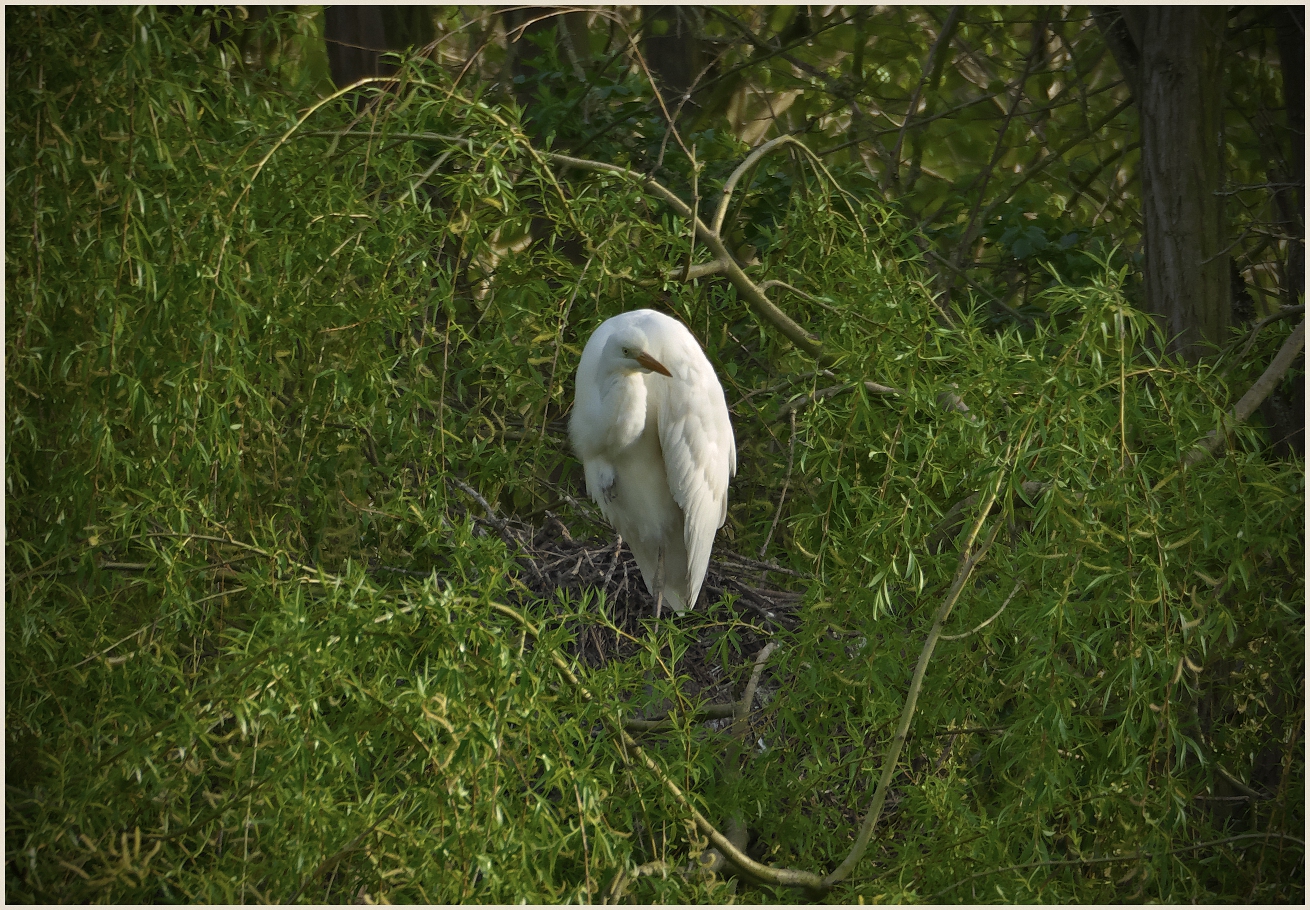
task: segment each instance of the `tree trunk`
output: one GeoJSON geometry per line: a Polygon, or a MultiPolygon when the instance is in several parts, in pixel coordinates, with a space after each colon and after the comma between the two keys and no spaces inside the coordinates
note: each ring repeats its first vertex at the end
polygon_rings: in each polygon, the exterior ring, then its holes
{"type": "Polygon", "coordinates": [[[645,24],[643,50],[651,69],[659,84],[671,113],[677,108],[681,98],[691,90],[701,71],[702,66],[701,43],[698,37],[701,12],[693,7],[667,6],[643,7],[642,14],[645,24]]]}
{"type": "Polygon", "coordinates": [[[1231,295],[1228,258],[1223,244],[1222,169],[1222,52],[1226,7],[1171,7],[1121,8],[1131,33],[1141,36],[1138,105],[1142,143],[1142,212],[1145,253],[1145,308],[1162,321],[1169,351],[1194,360],[1224,340],[1230,317],[1231,295]]]}
{"type": "Polygon", "coordinates": [[[1282,232],[1289,238],[1283,278],[1284,304],[1291,307],[1303,301],[1305,285],[1304,205],[1304,107],[1305,103],[1304,76],[1305,39],[1304,32],[1304,7],[1282,7],[1274,11],[1274,17],[1282,76],[1287,129],[1291,139],[1290,154],[1284,166],[1270,169],[1269,180],[1280,185],[1275,191],[1275,202],[1282,232]]]}
{"type": "Polygon", "coordinates": [[[388,48],[381,7],[375,6],[328,6],[325,10],[325,40],[332,80],[339,88],[350,84],[363,77],[390,74],[395,68],[389,65],[383,66],[380,56],[388,48]]]}
{"type": "MultiPolygon", "coordinates": [[[[1304,7],[1281,7],[1273,11],[1283,83],[1284,102],[1291,149],[1285,163],[1269,169],[1268,180],[1276,185],[1274,199],[1280,230],[1288,238],[1281,283],[1285,307],[1304,303],[1305,283],[1304,203],[1304,7]]],[[[1275,456],[1286,457],[1292,454],[1305,458],[1305,401],[1304,358],[1303,354],[1282,384],[1262,405],[1262,413],[1270,428],[1271,446],[1275,456]]]]}
{"type": "Polygon", "coordinates": [[[533,112],[538,103],[536,81],[540,71],[532,61],[540,53],[533,39],[550,38],[556,31],[560,8],[548,7],[513,7],[503,10],[501,14],[507,37],[507,61],[510,78],[506,80],[512,88],[515,100],[523,111],[523,127],[533,140],[542,140],[540,125],[533,112]]]}

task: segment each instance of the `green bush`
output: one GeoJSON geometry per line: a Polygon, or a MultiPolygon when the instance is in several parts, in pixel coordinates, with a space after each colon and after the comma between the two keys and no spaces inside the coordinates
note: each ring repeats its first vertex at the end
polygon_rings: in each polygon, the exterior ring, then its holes
{"type": "MultiPolygon", "coordinates": [[[[617,874],[651,862],[687,863],[703,846],[682,803],[613,733],[616,714],[644,684],[679,700],[689,645],[711,640],[720,670],[737,680],[751,661],[739,641],[751,619],[729,605],[648,631],[636,658],[577,672],[591,699],[560,670],[577,629],[610,624],[603,603],[531,596],[518,578],[516,554],[475,520],[457,478],[508,514],[535,521],[554,509],[579,533],[610,533],[590,523],[563,427],[580,346],[602,318],[643,305],[672,310],[701,337],[733,404],[741,465],[720,546],[754,554],[773,533],[770,555],[814,577],[771,671],[771,695],[738,776],[724,773],[720,737],[686,718],[642,747],[709,818],[742,813],[759,860],[825,873],[844,858],[870,797],[929,621],[957,572],[958,501],[1000,482],[995,542],[963,592],[947,631],[977,633],[937,645],[889,808],[867,856],[833,899],[1059,901],[1303,899],[1304,467],[1270,459],[1254,432],[1239,427],[1227,456],[1182,472],[1177,463],[1269,361],[1279,341],[1269,328],[1249,356],[1195,367],[1153,358],[1150,324],[1123,301],[1121,274],[1090,268],[1078,288],[1056,282],[1036,331],[992,333],[976,313],[940,316],[905,249],[908,232],[885,205],[846,198],[821,174],[794,166],[784,209],[770,202],[765,272],[808,293],[779,299],[831,352],[827,377],[758,318],[727,284],[665,278],[688,260],[687,225],[623,176],[564,168],[530,146],[509,110],[458,88],[434,65],[407,62],[396,82],[320,103],[294,81],[239,66],[216,13],[29,8],[9,10],[6,203],[7,785],[6,885],[11,899],[33,901],[556,901],[598,899],[617,874]],[[784,402],[849,380],[875,380],[900,394],[874,395],[858,382],[778,417],[784,402]]],[[[722,878],[645,875],[627,893],[640,900],[726,900],[722,878]]],[[[799,891],[741,887],[742,900],[793,900],[799,891]]]]}

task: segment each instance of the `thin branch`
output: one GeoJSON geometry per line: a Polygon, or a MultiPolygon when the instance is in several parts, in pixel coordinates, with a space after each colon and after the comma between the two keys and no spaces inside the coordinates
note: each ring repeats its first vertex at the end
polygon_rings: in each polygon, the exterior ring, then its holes
{"type": "Polygon", "coordinates": [[[823,360],[824,353],[822,343],[817,337],[799,325],[767,298],[739,266],[718,234],[705,225],[691,208],[674,193],[652,178],[623,167],[554,153],[543,153],[548,159],[582,169],[616,174],[637,183],[662,199],[680,216],[693,221],[698,238],[709,248],[712,255],[723,264],[726,276],[737,290],[757,312],[778,329],[794,344],[810,355],[823,360]]]}
{"type": "Polygon", "coordinates": [[[979,219],[983,224],[987,224],[996,208],[1012,199],[1021,188],[1053,162],[1058,160],[1080,143],[1095,136],[1118,115],[1132,105],[1132,98],[1123,101],[1089,128],[1086,132],[1071,139],[1055,151],[1047,155],[1028,168],[1021,179],[1009,188],[1007,192],[989,205],[979,219]]]}
{"type": "MultiPolygon", "coordinates": [[[[734,780],[740,776],[739,764],[741,752],[749,730],[749,717],[758,685],[768,659],[778,647],[778,642],[769,642],[757,655],[751,675],[742,697],[736,704],[736,711],[731,729],[731,740],[725,756],[724,773],[729,780],[734,780]]],[[[749,841],[749,835],[743,818],[739,812],[733,812],[725,825],[728,839],[740,849],[744,850],[749,841]]],[[[699,865],[703,871],[717,872],[727,861],[719,850],[711,848],[700,854],[699,865]]]]}
{"type": "MultiPolygon", "coordinates": [[[[624,749],[621,753],[626,759],[628,751],[638,758],[691,817],[696,826],[736,869],[765,882],[781,885],[801,887],[819,891],[827,891],[821,876],[807,871],[767,866],[752,859],[713,826],[695,807],[679,785],[671,779],[661,766],[620,725],[616,723],[615,728],[624,749]]],[[[551,649],[550,658],[572,688],[588,702],[593,702],[596,698],[578,679],[558,651],[551,649]]],[[[536,641],[540,642],[540,633],[527,619],[512,608],[493,601],[492,608],[516,620],[536,641]]]]}
{"type": "Polygon", "coordinates": [[[1088,176],[1075,187],[1073,193],[1064,204],[1061,211],[1062,216],[1070,212],[1074,203],[1086,192],[1087,192],[1103,171],[1119,162],[1127,154],[1140,148],[1140,141],[1134,141],[1099,163],[1088,176]]]}
{"type": "MultiPolygon", "coordinates": [[[[813,165],[819,169],[832,185],[846,200],[849,209],[858,222],[858,217],[853,204],[854,197],[842,187],[823,163],[821,157],[792,134],[784,134],[757,147],[733,172],[723,186],[721,199],[713,221],[713,231],[717,234],[721,232],[732,194],[738,181],[764,154],[783,144],[791,145],[806,155],[813,165]]],[[[861,233],[865,232],[860,225],[861,233]]]]}
{"type": "Polygon", "coordinates": [[[812,295],[800,290],[789,284],[780,280],[775,279],[771,279],[763,282],[759,285],[761,291],[767,291],[774,287],[781,287],[819,306],[826,306],[822,301],[812,295]]]}
{"type": "Polygon", "coordinates": [[[787,377],[770,386],[754,389],[746,393],[729,409],[735,411],[755,396],[763,394],[771,394],[812,379],[818,376],[826,378],[835,378],[835,374],[828,370],[808,371],[787,377]]]}
{"type": "Polygon", "coordinates": [[[1238,364],[1244,360],[1254,343],[1259,332],[1270,323],[1296,315],[1304,313],[1304,305],[1282,308],[1277,312],[1262,319],[1253,327],[1248,338],[1237,359],[1238,364]]]}
{"type": "Polygon", "coordinates": [[[1023,582],[1016,582],[1010,593],[1005,600],[1000,608],[990,617],[982,623],[966,632],[952,635],[941,635],[939,640],[946,641],[951,641],[963,639],[980,631],[1001,615],[1021,586],[1023,582]]]}
{"type": "MultiPolygon", "coordinates": [[[[288,904],[294,904],[311,881],[319,881],[328,870],[334,867],[344,858],[359,847],[361,843],[387,820],[387,816],[383,815],[367,828],[362,831],[338,851],[325,859],[313,872],[307,873],[301,881],[298,888],[287,901],[288,904]]],[[[400,800],[396,798],[388,805],[388,809],[400,800]]]]}
{"type": "MultiPolygon", "coordinates": [[[[978,196],[972,207],[959,244],[950,258],[955,270],[960,268],[965,252],[973,243],[981,224],[986,224],[978,218],[988,184],[998,163],[1008,148],[1005,143],[1005,137],[1024,97],[1024,85],[1041,50],[1035,30],[1030,51],[1025,60],[1024,69],[1014,84],[1014,97],[997,134],[996,146],[990,160],[974,182],[978,187],[978,196]]],[[[966,192],[972,192],[972,185],[966,192]]]]}
{"type": "Polygon", "coordinates": [[[1215,766],[1220,775],[1246,797],[1259,800],[1270,798],[1260,794],[1248,785],[1243,782],[1229,771],[1221,764],[1217,762],[1215,766]]]}
{"type": "Polygon", "coordinates": [[[232,221],[236,211],[266,164],[281,147],[322,107],[351,92],[365,85],[375,83],[394,83],[397,79],[387,76],[381,77],[365,77],[322,99],[310,107],[300,119],[283,134],[254,166],[251,175],[242,188],[228,214],[226,228],[220,242],[218,253],[218,261],[214,268],[213,277],[217,277],[222,267],[223,258],[232,234],[232,221]]]}
{"type": "Polygon", "coordinates": [[[841,865],[822,880],[824,888],[829,889],[849,876],[864,855],[881,812],[902,749],[906,741],[928,664],[944,624],[973,570],[989,549],[1002,525],[998,520],[982,546],[975,553],[973,546],[1005,481],[1006,471],[1001,469],[972,525],[962,548],[955,578],[947,595],[938,609],[915,667],[897,729],[883,759],[882,772],[869,808],[850,852],[841,865]]]}
{"type": "MultiPolygon", "coordinates": [[[[652,733],[669,731],[675,728],[674,720],[665,712],[649,718],[632,718],[623,720],[623,727],[630,732],[652,733]]],[[[704,705],[691,716],[691,723],[698,723],[710,720],[732,718],[736,716],[737,702],[727,704],[704,705]]]]}
{"type": "Polygon", "coordinates": [[[1242,397],[1216,428],[1194,446],[1183,458],[1183,467],[1190,467],[1209,457],[1214,457],[1221,453],[1226,442],[1228,431],[1246,421],[1278,384],[1303,348],[1305,340],[1305,325],[1303,319],[1285,341],[1271,363],[1260,377],[1242,397]]]}
{"type": "MultiPolygon", "coordinates": [[[[873,130],[818,152],[819,156],[826,157],[856,145],[876,140],[882,136],[899,132],[901,127],[884,112],[878,112],[886,119],[893,124],[891,127],[873,130]]],[[[968,108],[991,100],[991,96],[981,96],[925,118],[919,124],[924,125],[945,118],[968,108]]],[[[832,109],[835,110],[838,106],[834,105],[832,109]]]]}
{"type": "MultiPolygon", "coordinates": [[[[930,533],[925,543],[925,548],[930,552],[934,552],[950,533],[960,515],[977,502],[981,494],[976,492],[951,506],[930,533]]],[[[1044,492],[1050,484],[1038,481],[1025,481],[1020,486],[1023,496],[1030,500],[1044,492]]]]}
{"type": "MultiPolygon", "coordinates": [[[[699,213],[701,200],[699,186],[699,175],[703,165],[698,162],[695,157],[696,146],[693,142],[690,155],[691,175],[692,179],[690,208],[699,213]]],[[[685,270],[689,275],[692,270],[695,252],[696,238],[695,225],[691,225],[690,235],[688,239],[688,245],[685,270]]],[[[672,119],[670,120],[669,130],[674,130],[672,119]]]]}
{"type": "Polygon", "coordinates": [[[890,184],[899,181],[900,159],[905,137],[919,105],[925,85],[931,77],[934,83],[940,80],[945,48],[949,43],[961,17],[961,6],[952,6],[945,23],[941,28],[924,64],[920,79],[917,84],[890,155],[889,164],[890,184]]]}
{"type": "Polygon", "coordinates": [[[136,572],[146,571],[152,567],[151,563],[120,562],[102,561],[99,568],[106,570],[110,570],[136,572]]]}
{"type": "MultiPolygon", "coordinates": [[[[663,200],[680,216],[692,222],[697,238],[706,245],[728,279],[752,308],[800,349],[824,363],[829,361],[820,339],[797,323],[766,296],[737,263],[720,236],[703,222],[692,208],[673,192],[651,177],[621,166],[549,152],[539,152],[529,143],[522,141],[529,154],[540,162],[548,161],[584,170],[611,173],[638,184],[663,200]]],[[[390,139],[443,141],[471,150],[473,144],[469,139],[444,134],[424,133],[388,133],[390,139]]],[[[309,134],[312,135],[370,135],[360,130],[309,134]]],[[[813,152],[796,141],[798,147],[813,157],[813,152]]],[[[562,195],[554,176],[547,171],[551,181],[562,195]]],[[[817,165],[827,171],[820,161],[817,165]]]]}
{"type": "Polygon", "coordinates": [[[472,487],[452,475],[447,475],[446,480],[474,499],[483,509],[486,513],[486,519],[497,531],[504,541],[513,548],[517,548],[521,544],[510,532],[506,524],[496,513],[484,497],[472,487]]]}
{"type": "MultiPolygon", "coordinates": [[[[931,248],[927,248],[925,252],[965,281],[972,287],[980,292],[1015,318],[1032,323],[1036,322],[1033,317],[1024,314],[1007,304],[984,287],[971,279],[963,269],[931,248]]],[[[943,315],[947,315],[946,310],[934,298],[934,302],[943,315]]],[[[954,325],[953,321],[947,316],[949,324],[954,325]]]]}
{"type": "Polygon", "coordinates": [[[755,148],[738,167],[736,167],[722,187],[720,201],[712,222],[712,230],[717,233],[721,231],[733,192],[737,184],[745,173],[764,155],[779,145],[786,143],[800,144],[789,134],[783,134],[755,148]]]}
{"type": "Polygon", "coordinates": [[[726,555],[715,561],[721,564],[735,563],[749,568],[753,568],[768,572],[774,572],[799,578],[810,578],[808,574],[774,564],[753,559],[729,551],[726,555]]]}
{"type": "Polygon", "coordinates": [[[618,904],[622,899],[629,885],[640,877],[658,875],[662,878],[667,878],[673,869],[669,864],[663,861],[657,860],[637,866],[630,875],[622,868],[617,872],[602,903],[611,904],[618,904]]]}
{"type": "Polygon", "coordinates": [[[434,163],[416,180],[411,184],[409,195],[412,202],[417,205],[417,188],[428,180],[449,158],[453,154],[453,150],[449,149],[438,157],[434,163]]]}
{"type": "Polygon", "coordinates": [[[1003,727],[966,727],[962,728],[949,728],[930,735],[936,737],[955,736],[969,734],[998,733],[1005,732],[1007,728],[1003,727]]]}
{"type": "Polygon", "coordinates": [[[790,426],[791,430],[788,451],[788,460],[785,478],[775,514],[769,530],[759,552],[759,556],[762,560],[767,552],[768,547],[780,519],[783,509],[793,469],[796,432],[796,410],[791,410],[790,415],[790,426]]]}
{"type": "MultiPolygon", "coordinates": [[[[781,420],[809,405],[851,390],[856,387],[857,383],[852,382],[817,390],[815,392],[795,396],[780,407],[775,419],[781,420]]],[[[863,386],[870,394],[881,395],[900,396],[904,394],[901,390],[870,381],[864,381],[863,386]]]]}
{"type": "Polygon", "coordinates": [[[769,658],[779,648],[776,641],[768,644],[757,654],[752,673],[741,700],[736,705],[736,712],[732,729],[733,735],[740,738],[745,736],[750,712],[763,670],[769,658]]]}

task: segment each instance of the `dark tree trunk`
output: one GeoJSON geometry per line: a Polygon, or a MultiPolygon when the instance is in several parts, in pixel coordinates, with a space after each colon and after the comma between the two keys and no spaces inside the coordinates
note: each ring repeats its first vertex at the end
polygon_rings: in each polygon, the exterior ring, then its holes
{"type": "MultiPolygon", "coordinates": [[[[1304,7],[1281,7],[1272,11],[1282,74],[1286,124],[1290,139],[1287,157],[1270,165],[1267,178],[1274,187],[1274,202],[1279,231],[1288,238],[1281,279],[1284,306],[1292,306],[1304,302],[1305,282],[1304,209],[1304,7]]],[[[1268,426],[1272,452],[1278,457],[1305,456],[1305,401],[1304,358],[1302,354],[1279,387],[1261,405],[1261,412],[1268,426]]]]}
{"type": "Polygon", "coordinates": [[[344,87],[364,77],[390,75],[397,70],[394,65],[381,59],[386,51],[399,51],[431,42],[434,32],[430,8],[425,6],[326,6],[325,11],[325,39],[331,76],[337,87],[344,87]]]}
{"type": "MultiPolygon", "coordinates": [[[[578,69],[587,50],[585,20],[582,16],[559,7],[517,7],[503,10],[501,14],[508,41],[507,69],[511,78],[502,80],[511,83],[516,101],[522,110],[522,121],[525,132],[536,142],[542,139],[542,125],[538,110],[541,100],[538,96],[536,78],[540,71],[531,61],[540,54],[538,42],[542,40],[558,41],[562,44],[559,63],[578,69]]],[[[557,225],[537,212],[532,218],[528,231],[535,246],[554,246],[572,262],[580,264],[586,260],[586,249],[581,239],[569,233],[559,233],[557,225]]]]}
{"type": "Polygon", "coordinates": [[[413,48],[421,48],[432,42],[435,36],[435,29],[433,19],[433,6],[405,6],[387,5],[380,8],[388,50],[401,51],[413,48]]]}
{"type": "Polygon", "coordinates": [[[332,81],[340,88],[367,76],[390,75],[396,68],[382,62],[381,55],[388,47],[381,6],[327,6],[325,10],[325,39],[332,81]]]}
{"type": "Polygon", "coordinates": [[[1281,230],[1289,239],[1283,279],[1284,305],[1297,305],[1304,296],[1305,282],[1304,207],[1304,133],[1305,119],[1304,62],[1305,44],[1303,7],[1281,7],[1274,11],[1274,17],[1282,76],[1287,128],[1291,139],[1290,154],[1286,163],[1270,170],[1269,180],[1276,185],[1275,199],[1281,230]]]}
{"type": "Polygon", "coordinates": [[[673,114],[681,98],[691,90],[699,76],[703,66],[699,36],[701,12],[694,7],[668,6],[643,7],[644,32],[643,52],[673,114]]]}
{"type": "Polygon", "coordinates": [[[1093,7],[1093,15],[1102,35],[1129,87],[1134,99],[1140,98],[1139,68],[1140,64],[1140,34],[1136,34],[1128,25],[1140,26],[1140,11],[1131,8],[1117,7],[1093,7]]]}
{"type": "Polygon", "coordinates": [[[1222,50],[1226,16],[1225,7],[1173,7],[1121,8],[1129,31],[1140,36],[1137,98],[1142,142],[1142,193],[1146,307],[1164,326],[1171,351],[1194,360],[1225,339],[1231,308],[1230,270],[1223,243],[1222,172],[1222,50]]]}
{"type": "Polygon", "coordinates": [[[516,102],[523,109],[523,127],[533,139],[541,139],[538,120],[533,114],[537,103],[535,80],[540,70],[530,61],[540,53],[534,39],[554,36],[556,29],[556,7],[515,7],[504,10],[501,15],[507,36],[508,66],[511,77],[510,82],[516,102]]]}

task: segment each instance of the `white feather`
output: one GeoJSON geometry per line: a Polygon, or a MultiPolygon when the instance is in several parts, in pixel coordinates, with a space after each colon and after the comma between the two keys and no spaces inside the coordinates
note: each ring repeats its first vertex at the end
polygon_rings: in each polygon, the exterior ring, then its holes
{"type": "Polygon", "coordinates": [[[651,310],[637,310],[604,321],[587,343],[578,369],[576,397],[569,428],[575,449],[583,461],[589,493],[606,517],[631,547],[649,591],[655,593],[659,553],[664,550],[664,597],[679,613],[695,604],[704,580],[715,533],[726,519],[728,482],[736,469],[735,441],[722,388],[693,334],[677,320],[651,310]],[[650,359],[671,373],[666,377],[648,366],[650,359]]]}

